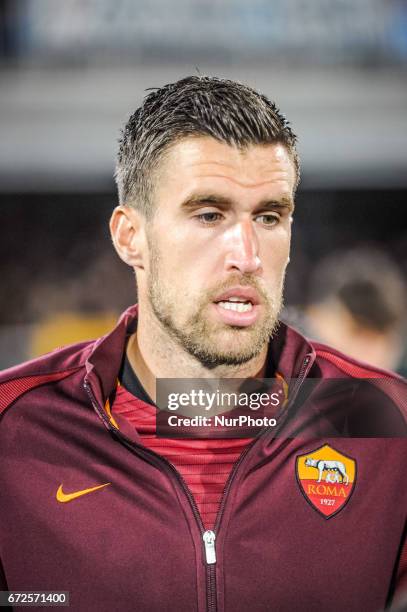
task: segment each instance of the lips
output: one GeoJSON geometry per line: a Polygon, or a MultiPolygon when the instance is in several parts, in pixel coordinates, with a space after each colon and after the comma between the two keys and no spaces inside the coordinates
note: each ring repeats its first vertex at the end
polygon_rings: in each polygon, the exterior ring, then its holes
{"type": "Polygon", "coordinates": [[[250,287],[235,286],[230,288],[215,298],[214,301],[216,303],[229,301],[230,298],[238,298],[239,301],[244,302],[250,302],[253,306],[260,304],[260,299],[258,294],[256,290],[250,287]]]}
{"type": "Polygon", "coordinates": [[[230,288],[215,298],[213,305],[218,316],[224,324],[236,327],[248,327],[254,324],[257,320],[260,314],[260,299],[258,294],[253,288],[237,286],[230,288]]]}

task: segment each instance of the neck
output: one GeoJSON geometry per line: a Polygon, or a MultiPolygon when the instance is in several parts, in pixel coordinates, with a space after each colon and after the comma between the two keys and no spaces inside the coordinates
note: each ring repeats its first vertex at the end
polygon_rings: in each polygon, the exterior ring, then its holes
{"type": "Polygon", "coordinates": [[[142,385],[150,397],[156,401],[156,378],[264,378],[266,368],[267,344],[259,354],[246,363],[234,366],[222,365],[212,368],[206,367],[179,345],[165,330],[153,314],[145,311],[139,314],[137,332],[130,337],[127,347],[127,357],[142,385]]]}

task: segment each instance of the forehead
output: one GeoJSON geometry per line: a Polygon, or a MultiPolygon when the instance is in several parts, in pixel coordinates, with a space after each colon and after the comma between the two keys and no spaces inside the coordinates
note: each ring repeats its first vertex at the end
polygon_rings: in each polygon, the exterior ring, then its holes
{"type": "Polygon", "coordinates": [[[185,192],[197,189],[210,189],[244,192],[266,191],[281,192],[282,196],[292,197],[294,189],[296,175],[293,161],[286,147],[279,143],[263,145],[250,145],[243,149],[220,142],[209,136],[186,137],[169,148],[159,163],[156,187],[156,195],[161,194],[168,198],[169,192],[174,189],[182,197],[185,192]]]}

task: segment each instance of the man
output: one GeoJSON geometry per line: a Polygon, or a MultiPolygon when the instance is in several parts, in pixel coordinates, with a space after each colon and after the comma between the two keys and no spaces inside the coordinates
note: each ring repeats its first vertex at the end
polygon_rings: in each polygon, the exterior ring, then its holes
{"type": "Polygon", "coordinates": [[[360,247],[336,252],[330,254],[320,262],[312,272],[306,310],[305,326],[311,335],[333,346],[357,359],[369,354],[369,362],[381,368],[402,373],[406,339],[405,333],[406,287],[401,271],[387,254],[375,248],[360,247]]]}
{"type": "Polygon", "coordinates": [[[0,545],[4,590],[69,591],[73,610],[203,611],[330,610],[380,610],[402,592],[406,579],[405,551],[402,559],[405,518],[405,383],[400,378],[354,361],[329,348],[311,343],[278,321],[289,254],[294,197],[300,173],[294,133],[275,105],[252,89],[230,81],[205,77],[190,77],[151,92],[126,124],[121,141],[116,173],[120,201],[111,218],[112,241],[119,255],[136,273],[139,306],[128,309],[112,333],[93,342],[67,347],[4,373],[1,380],[1,498],[2,518],[0,545]],[[285,399],[276,413],[277,427],[264,427],[255,438],[174,439],[156,436],[156,380],[171,379],[244,379],[271,378],[284,389],[285,399]],[[356,378],[376,379],[357,392],[356,378]],[[374,401],[377,395],[386,408],[386,418],[374,401]],[[334,388],[319,384],[334,378],[334,388]]]}

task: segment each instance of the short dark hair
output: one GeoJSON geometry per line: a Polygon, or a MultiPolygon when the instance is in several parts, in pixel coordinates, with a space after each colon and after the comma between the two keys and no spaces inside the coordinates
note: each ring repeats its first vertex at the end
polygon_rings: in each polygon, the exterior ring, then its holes
{"type": "Polygon", "coordinates": [[[252,144],[264,144],[281,143],[286,147],[293,161],[296,173],[296,187],[299,179],[299,160],[296,148],[296,137],[287,120],[274,103],[265,96],[245,85],[230,80],[204,76],[190,76],[153,90],[145,97],[142,105],[131,115],[121,135],[115,175],[121,204],[132,204],[146,214],[151,212],[152,175],[159,159],[167,149],[181,139],[192,135],[201,136],[210,136],[222,142],[242,148],[252,144]]]}

